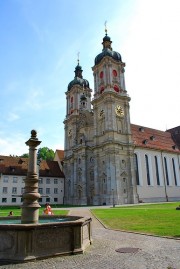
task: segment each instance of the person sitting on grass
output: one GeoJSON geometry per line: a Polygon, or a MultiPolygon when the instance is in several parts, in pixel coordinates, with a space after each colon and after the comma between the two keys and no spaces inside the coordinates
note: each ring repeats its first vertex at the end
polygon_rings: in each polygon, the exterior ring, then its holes
{"type": "Polygon", "coordinates": [[[13,216],[13,211],[10,211],[8,215],[9,216],[13,216]]]}
{"type": "Polygon", "coordinates": [[[50,207],[49,203],[46,203],[45,205],[44,214],[49,215],[54,215],[52,211],[51,206],[50,207]]]}

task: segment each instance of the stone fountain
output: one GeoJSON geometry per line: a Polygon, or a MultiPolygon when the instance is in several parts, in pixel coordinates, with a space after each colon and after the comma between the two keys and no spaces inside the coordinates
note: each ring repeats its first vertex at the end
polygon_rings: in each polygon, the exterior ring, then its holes
{"type": "Polygon", "coordinates": [[[58,255],[83,253],[86,247],[92,243],[91,218],[74,216],[39,216],[39,210],[40,206],[38,202],[40,195],[38,192],[37,158],[37,146],[42,142],[38,140],[36,130],[31,130],[31,138],[26,143],[29,147],[29,160],[27,176],[25,180],[25,190],[23,196],[22,213],[21,217],[11,217],[11,224],[8,224],[9,220],[9,217],[0,217],[0,262],[22,262],[42,258],[40,259],[58,255]]]}

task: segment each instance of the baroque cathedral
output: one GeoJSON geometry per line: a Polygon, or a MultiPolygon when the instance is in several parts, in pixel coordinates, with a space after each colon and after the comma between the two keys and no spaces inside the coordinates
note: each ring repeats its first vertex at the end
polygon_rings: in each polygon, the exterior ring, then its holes
{"type": "Polygon", "coordinates": [[[113,50],[111,38],[107,34],[107,29],[102,43],[103,47],[102,52],[95,57],[94,65],[92,69],[94,77],[94,94],[92,99],[92,92],[88,80],[84,79],[82,67],[78,63],[75,69],[75,77],[68,85],[66,93],[66,116],[64,121],[65,131],[64,165],[65,183],[65,190],[64,203],[74,205],[97,205],[126,204],[142,202],[151,202],[180,200],[180,145],[179,141],[180,131],[180,127],[176,127],[165,132],[138,125],[131,124],[130,119],[130,99],[125,86],[125,64],[122,60],[120,53],[113,50]]]}

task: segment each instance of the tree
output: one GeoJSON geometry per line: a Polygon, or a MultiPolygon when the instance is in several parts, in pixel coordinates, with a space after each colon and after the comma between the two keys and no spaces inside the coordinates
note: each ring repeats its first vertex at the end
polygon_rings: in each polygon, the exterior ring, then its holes
{"type": "Polygon", "coordinates": [[[19,157],[25,158],[29,158],[29,154],[27,153],[25,153],[20,156],[19,157]]]}
{"type": "Polygon", "coordinates": [[[44,148],[39,148],[38,153],[38,159],[47,160],[53,160],[55,155],[54,151],[53,150],[48,148],[49,147],[42,147],[44,148]]]}

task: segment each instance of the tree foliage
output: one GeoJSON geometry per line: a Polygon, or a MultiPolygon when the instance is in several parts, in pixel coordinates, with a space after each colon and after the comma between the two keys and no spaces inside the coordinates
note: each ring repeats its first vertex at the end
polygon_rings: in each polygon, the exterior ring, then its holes
{"type": "Polygon", "coordinates": [[[38,159],[47,160],[53,160],[55,155],[54,151],[53,150],[48,148],[49,147],[42,147],[44,148],[39,148],[38,153],[38,159]]]}
{"type": "Polygon", "coordinates": [[[29,154],[27,153],[22,154],[20,157],[25,158],[29,158],[29,154]]]}

